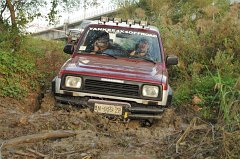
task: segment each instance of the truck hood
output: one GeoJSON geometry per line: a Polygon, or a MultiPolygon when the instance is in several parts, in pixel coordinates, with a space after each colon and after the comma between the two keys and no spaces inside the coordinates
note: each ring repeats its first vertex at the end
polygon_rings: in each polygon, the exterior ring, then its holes
{"type": "Polygon", "coordinates": [[[158,63],[155,64],[151,62],[137,59],[119,58],[115,59],[111,57],[100,55],[82,55],[80,56],[75,56],[75,57],[68,60],[65,64],[62,69],[63,72],[70,73],[86,75],[108,78],[116,79],[129,80],[144,82],[156,83],[157,84],[162,83],[162,80],[166,81],[166,70],[164,66],[158,63]]]}

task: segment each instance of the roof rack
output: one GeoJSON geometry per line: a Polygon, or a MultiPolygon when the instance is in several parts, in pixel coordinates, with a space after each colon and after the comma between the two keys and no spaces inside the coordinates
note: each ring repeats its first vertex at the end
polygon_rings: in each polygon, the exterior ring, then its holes
{"type": "Polygon", "coordinates": [[[111,21],[112,22],[116,24],[117,25],[120,23],[125,23],[131,27],[132,25],[136,25],[137,24],[143,28],[147,27],[149,23],[146,21],[136,21],[132,19],[122,20],[124,19],[118,18],[113,18],[102,16],[100,18],[100,22],[106,24],[106,23],[111,21]]]}

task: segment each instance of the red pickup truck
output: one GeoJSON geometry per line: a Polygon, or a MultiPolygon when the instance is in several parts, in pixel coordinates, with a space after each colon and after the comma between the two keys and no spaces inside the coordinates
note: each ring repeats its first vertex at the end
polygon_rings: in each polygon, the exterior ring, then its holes
{"type": "Polygon", "coordinates": [[[168,82],[167,66],[177,64],[178,60],[176,56],[165,56],[159,31],[156,27],[147,25],[145,21],[136,22],[132,20],[128,20],[124,21],[118,18],[112,19],[103,16],[100,20],[91,22],[86,26],[79,39],[77,46],[73,47],[70,43],[64,47],[64,53],[71,54],[71,58],[65,62],[59,73],[52,81],[52,90],[54,94],[56,102],[60,103],[83,106],[87,106],[96,113],[121,117],[124,119],[130,119],[134,118],[143,119],[159,119],[166,108],[171,105],[172,97],[172,90],[168,82]]]}

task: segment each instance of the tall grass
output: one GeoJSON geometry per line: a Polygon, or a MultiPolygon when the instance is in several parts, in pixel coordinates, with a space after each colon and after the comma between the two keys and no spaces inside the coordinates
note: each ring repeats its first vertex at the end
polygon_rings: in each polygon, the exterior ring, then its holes
{"type": "Polygon", "coordinates": [[[238,124],[239,127],[240,119],[240,108],[239,110],[240,102],[240,90],[236,88],[236,87],[239,82],[239,78],[236,82],[235,85],[231,86],[224,83],[220,74],[218,70],[217,78],[215,78],[216,86],[215,84],[215,89],[218,91],[216,95],[219,99],[220,110],[219,113],[219,119],[224,119],[225,123],[227,124],[228,128],[232,129],[235,124],[238,124]]]}

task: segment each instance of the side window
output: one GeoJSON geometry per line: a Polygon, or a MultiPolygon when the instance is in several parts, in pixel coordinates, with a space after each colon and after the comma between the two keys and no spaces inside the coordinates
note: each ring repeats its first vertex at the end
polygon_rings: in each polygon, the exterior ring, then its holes
{"type": "Polygon", "coordinates": [[[162,60],[161,52],[159,43],[158,38],[154,37],[152,39],[152,52],[151,50],[153,60],[161,62],[162,60]]]}
{"type": "Polygon", "coordinates": [[[85,51],[87,52],[91,52],[93,49],[93,45],[94,41],[96,38],[96,31],[90,30],[87,34],[87,35],[84,41],[83,46],[86,46],[85,51]]]}
{"type": "Polygon", "coordinates": [[[87,34],[86,32],[82,41],[78,50],[79,52],[87,50],[86,49],[88,44],[90,43],[88,39],[87,41],[87,37],[89,40],[88,35],[90,31],[87,32],[87,34]]]}

